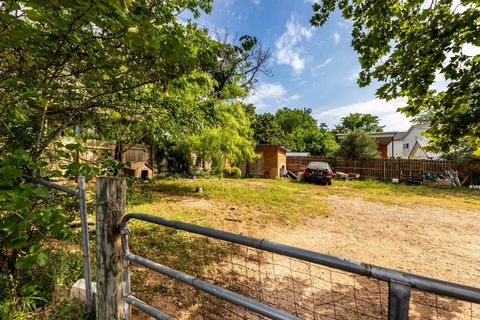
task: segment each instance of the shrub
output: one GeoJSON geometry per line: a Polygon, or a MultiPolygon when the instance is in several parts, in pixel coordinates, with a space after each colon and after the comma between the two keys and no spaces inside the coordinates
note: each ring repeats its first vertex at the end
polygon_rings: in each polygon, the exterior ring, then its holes
{"type": "Polygon", "coordinates": [[[241,178],[242,174],[241,169],[235,166],[229,169],[224,169],[223,175],[225,176],[223,177],[236,178],[241,178]]]}
{"type": "Polygon", "coordinates": [[[342,157],[360,159],[366,159],[377,158],[379,155],[378,149],[376,141],[370,134],[359,129],[351,130],[340,142],[339,150],[336,153],[337,156],[342,157]]]}

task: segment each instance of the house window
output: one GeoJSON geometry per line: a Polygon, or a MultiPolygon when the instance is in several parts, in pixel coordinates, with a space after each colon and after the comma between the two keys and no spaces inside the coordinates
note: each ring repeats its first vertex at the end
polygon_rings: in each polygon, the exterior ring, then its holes
{"type": "Polygon", "coordinates": [[[403,143],[403,149],[409,149],[409,143],[405,143],[404,145],[403,143]]]}

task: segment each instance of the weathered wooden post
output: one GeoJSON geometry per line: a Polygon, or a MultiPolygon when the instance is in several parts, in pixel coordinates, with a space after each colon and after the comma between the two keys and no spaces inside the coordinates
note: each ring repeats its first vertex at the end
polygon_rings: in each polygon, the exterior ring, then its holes
{"type": "Polygon", "coordinates": [[[122,283],[121,239],[119,226],[125,210],[126,188],[125,178],[119,177],[98,177],[96,183],[96,250],[97,282],[96,320],[115,319],[120,320],[124,318],[122,283]]]}

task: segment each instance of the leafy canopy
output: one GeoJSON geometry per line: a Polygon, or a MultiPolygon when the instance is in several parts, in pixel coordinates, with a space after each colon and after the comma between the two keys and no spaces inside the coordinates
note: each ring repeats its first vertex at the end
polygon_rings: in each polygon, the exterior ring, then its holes
{"type": "Polygon", "coordinates": [[[346,134],[340,141],[338,150],[336,153],[337,156],[342,157],[358,159],[368,159],[375,158],[379,157],[379,153],[377,149],[377,144],[375,139],[368,133],[359,129],[354,129],[346,134]]]}
{"type": "Polygon", "coordinates": [[[378,116],[374,116],[370,114],[350,113],[348,116],[341,118],[341,123],[335,126],[334,133],[345,133],[351,131],[355,129],[360,129],[367,132],[382,132],[384,127],[379,124],[379,120],[378,116]]]}
{"type": "Polygon", "coordinates": [[[477,50],[480,45],[480,0],[463,0],[458,3],[451,0],[428,1],[420,0],[403,1],[399,0],[377,1],[324,0],[313,5],[313,13],[310,23],[315,26],[323,26],[337,7],[345,18],[353,21],[352,45],[359,55],[361,70],[358,81],[359,86],[369,86],[375,78],[382,83],[376,93],[378,97],[388,100],[403,97],[408,98],[408,105],[400,110],[408,116],[415,116],[430,110],[430,129],[426,132],[430,135],[434,147],[442,151],[447,151],[460,141],[466,141],[480,151],[480,57],[477,50]],[[446,87],[439,86],[435,81],[444,78],[446,87]]]}
{"type": "Polygon", "coordinates": [[[318,126],[317,120],[313,118],[311,109],[307,108],[300,109],[283,107],[274,114],[267,113],[257,115],[252,123],[252,127],[254,131],[254,137],[257,143],[262,144],[283,144],[295,151],[304,152],[308,152],[314,155],[332,155],[337,148],[337,144],[331,131],[322,123],[318,126]]]}
{"type": "MultiPolygon", "coordinates": [[[[9,268],[11,272],[37,264],[44,265],[47,254],[40,244],[50,237],[65,238],[67,225],[76,209],[67,208],[43,187],[37,187],[24,180],[23,175],[27,174],[50,178],[63,174],[68,178],[83,173],[94,173],[72,155],[81,147],[75,144],[63,146],[58,141],[61,136],[77,136],[119,141],[125,146],[135,143],[147,133],[155,137],[186,134],[214,126],[208,105],[203,103],[205,97],[213,91],[215,81],[209,76],[217,64],[221,45],[209,37],[207,31],[190,21],[181,22],[176,19],[181,11],[190,10],[195,18],[203,11],[211,11],[211,0],[126,1],[110,0],[88,1],[4,1],[0,3],[0,118],[0,269],[9,268]],[[61,173],[55,166],[61,157],[70,162],[61,173]],[[198,106],[205,106],[200,113],[196,111],[198,106]],[[184,129],[183,123],[194,123],[184,129]]],[[[110,161],[107,166],[114,168],[115,164],[110,161]]]]}

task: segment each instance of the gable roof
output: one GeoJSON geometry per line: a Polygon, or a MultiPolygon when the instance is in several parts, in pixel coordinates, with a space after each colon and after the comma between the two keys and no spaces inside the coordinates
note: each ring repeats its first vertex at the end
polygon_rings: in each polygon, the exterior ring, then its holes
{"type": "Polygon", "coordinates": [[[134,162],[130,162],[130,168],[136,170],[137,170],[142,167],[145,166],[152,170],[153,170],[153,167],[148,164],[148,163],[140,161],[132,161],[134,162]]]}
{"type": "Polygon", "coordinates": [[[427,159],[434,160],[436,160],[440,158],[440,155],[436,153],[427,151],[426,152],[423,148],[427,146],[428,146],[428,141],[424,139],[421,139],[416,141],[408,157],[409,159],[414,155],[417,150],[421,150],[426,155],[427,159]]]}
{"type": "Polygon", "coordinates": [[[394,140],[403,140],[414,128],[418,128],[425,129],[425,130],[429,128],[429,125],[427,124],[417,124],[410,126],[410,127],[407,131],[403,132],[397,132],[396,137],[395,135],[394,140]]]}

